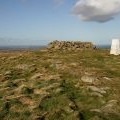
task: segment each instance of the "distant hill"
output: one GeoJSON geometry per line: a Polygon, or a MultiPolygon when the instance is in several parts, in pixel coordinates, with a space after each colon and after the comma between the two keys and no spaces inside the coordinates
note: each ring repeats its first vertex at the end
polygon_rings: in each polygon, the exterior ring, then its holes
{"type": "Polygon", "coordinates": [[[25,50],[28,49],[26,50],[39,49],[47,47],[45,46],[37,46],[33,45],[35,46],[0,46],[0,50],[25,50]]]}
{"type": "Polygon", "coordinates": [[[112,46],[110,45],[96,45],[97,48],[104,48],[108,49],[112,46]]]}

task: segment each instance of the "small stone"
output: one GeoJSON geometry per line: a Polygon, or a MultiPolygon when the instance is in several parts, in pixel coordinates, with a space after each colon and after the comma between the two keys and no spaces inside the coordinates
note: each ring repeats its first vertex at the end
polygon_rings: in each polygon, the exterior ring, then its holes
{"type": "Polygon", "coordinates": [[[87,86],[88,90],[95,92],[101,93],[102,94],[106,94],[106,92],[103,88],[99,88],[94,86],[88,86],[88,88],[87,86]]]}
{"type": "Polygon", "coordinates": [[[102,77],[106,80],[111,80],[111,78],[106,77],[102,77]]]}
{"type": "Polygon", "coordinates": [[[22,79],[16,79],[15,78],[14,83],[18,84],[22,84],[27,81],[26,80],[25,78],[20,78],[22,79]]]}
{"type": "Polygon", "coordinates": [[[93,92],[89,95],[96,97],[103,97],[103,95],[97,92],[93,92]]]}
{"type": "Polygon", "coordinates": [[[73,110],[75,111],[77,108],[77,107],[72,101],[70,104],[69,102],[69,107],[73,110]]]}
{"type": "Polygon", "coordinates": [[[49,94],[49,93],[42,89],[34,89],[34,94],[42,95],[46,95],[49,94]]]}
{"type": "Polygon", "coordinates": [[[20,64],[18,65],[14,68],[25,70],[26,70],[30,67],[26,64],[20,64]]]}
{"type": "Polygon", "coordinates": [[[54,83],[52,84],[51,84],[48,86],[41,88],[43,90],[50,90],[56,88],[60,86],[60,83],[54,83]]]}
{"type": "Polygon", "coordinates": [[[116,100],[111,100],[107,102],[110,104],[117,104],[119,102],[116,100]]]}
{"type": "Polygon", "coordinates": [[[100,113],[103,112],[99,109],[91,109],[90,111],[93,112],[100,113]]]}
{"type": "Polygon", "coordinates": [[[9,60],[14,60],[18,57],[16,56],[13,56],[9,57],[9,60]]]}
{"type": "Polygon", "coordinates": [[[87,83],[91,83],[95,82],[96,78],[92,76],[89,76],[85,75],[81,77],[81,81],[87,83]]]}
{"type": "Polygon", "coordinates": [[[76,89],[77,88],[81,87],[80,84],[80,82],[79,82],[75,84],[76,89]]]}
{"type": "Polygon", "coordinates": [[[31,77],[31,80],[38,79],[42,77],[44,75],[40,73],[37,73],[35,74],[31,77]]]}
{"type": "Polygon", "coordinates": [[[55,93],[60,93],[64,91],[62,88],[57,88],[55,91],[55,93]]]}
{"type": "Polygon", "coordinates": [[[47,79],[50,80],[60,80],[60,77],[62,76],[58,75],[49,75],[47,79]]]}
{"type": "Polygon", "coordinates": [[[74,67],[77,67],[78,65],[78,63],[71,63],[70,65],[74,67]]]}
{"type": "Polygon", "coordinates": [[[6,71],[4,74],[4,76],[10,75],[11,73],[11,71],[6,71]]]}

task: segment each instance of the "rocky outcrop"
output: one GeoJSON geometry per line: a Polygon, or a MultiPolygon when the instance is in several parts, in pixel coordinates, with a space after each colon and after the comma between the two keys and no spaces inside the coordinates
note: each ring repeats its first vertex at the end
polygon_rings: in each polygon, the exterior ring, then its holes
{"type": "Polygon", "coordinates": [[[75,41],[56,41],[58,40],[54,41],[48,44],[48,49],[53,50],[78,50],[89,49],[93,49],[94,47],[94,46],[91,42],[87,42],[75,41]]]}

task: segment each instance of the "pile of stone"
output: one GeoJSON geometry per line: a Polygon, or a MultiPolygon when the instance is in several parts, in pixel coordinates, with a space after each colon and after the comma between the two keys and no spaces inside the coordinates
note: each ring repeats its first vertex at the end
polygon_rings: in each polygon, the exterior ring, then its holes
{"type": "Polygon", "coordinates": [[[87,42],[75,41],[58,41],[56,40],[48,44],[48,49],[53,50],[78,50],[89,49],[93,49],[94,47],[94,46],[91,42],[87,42]]]}

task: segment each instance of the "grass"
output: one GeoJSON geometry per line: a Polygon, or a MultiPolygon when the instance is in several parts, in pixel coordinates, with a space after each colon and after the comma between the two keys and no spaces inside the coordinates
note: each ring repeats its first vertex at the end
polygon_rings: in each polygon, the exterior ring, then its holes
{"type": "Polygon", "coordinates": [[[112,99],[116,99],[119,103],[120,101],[120,60],[120,56],[109,55],[109,51],[100,49],[98,50],[72,51],[43,51],[39,50],[30,52],[16,52],[4,53],[0,54],[0,74],[1,72],[0,79],[0,119],[10,120],[14,119],[15,120],[25,120],[29,119],[32,120],[36,119],[49,120],[87,120],[91,119],[96,116],[104,120],[119,120],[119,114],[117,117],[114,113],[107,116],[100,113],[96,113],[89,111],[92,109],[99,109],[108,103],[106,102],[112,99]],[[81,77],[85,75],[85,74],[89,74],[98,78],[99,82],[95,87],[108,87],[110,88],[105,95],[101,98],[95,96],[91,96],[91,91],[87,90],[87,86],[89,86],[89,84],[81,82],[81,77]],[[40,78],[30,79],[37,73],[44,74],[40,78]],[[26,65],[27,68],[20,69],[15,67],[19,65],[26,65]],[[111,80],[104,80],[104,76],[110,79],[111,80]],[[9,74],[5,75],[6,71],[10,71],[9,74]],[[57,75],[61,77],[53,78],[57,75]],[[79,87],[75,86],[79,83],[79,87]],[[23,86],[22,88],[19,86],[23,86]],[[34,92],[37,91],[37,93],[34,92]]]}

